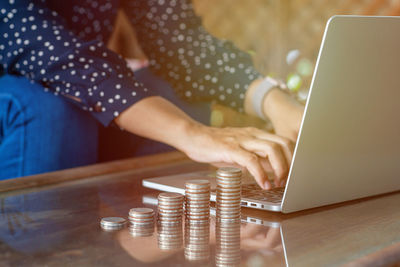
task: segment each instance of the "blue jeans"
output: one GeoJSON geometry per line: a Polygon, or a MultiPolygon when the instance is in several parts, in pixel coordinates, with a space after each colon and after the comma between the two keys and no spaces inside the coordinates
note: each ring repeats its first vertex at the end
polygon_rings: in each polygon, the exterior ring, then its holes
{"type": "MultiPolygon", "coordinates": [[[[165,145],[124,132],[114,127],[105,128],[99,125],[91,115],[60,96],[55,96],[49,92],[45,92],[40,85],[30,83],[26,78],[8,75],[0,76],[0,180],[92,164],[96,162],[149,154],[167,151],[173,149],[165,145]]],[[[207,103],[189,104],[177,98],[169,84],[155,76],[147,69],[143,69],[135,73],[138,80],[148,87],[161,92],[160,94],[181,108],[187,113],[199,121],[207,124],[210,117],[210,105],[207,103]]]]}

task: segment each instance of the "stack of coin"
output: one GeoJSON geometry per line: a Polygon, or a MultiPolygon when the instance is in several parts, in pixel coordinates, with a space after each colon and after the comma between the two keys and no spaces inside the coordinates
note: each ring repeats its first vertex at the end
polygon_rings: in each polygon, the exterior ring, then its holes
{"type": "Polygon", "coordinates": [[[216,251],[215,258],[216,266],[239,266],[241,258],[240,251],[240,220],[232,221],[216,221],[216,251]]]}
{"type": "Polygon", "coordinates": [[[182,222],[174,224],[165,224],[159,223],[158,226],[158,245],[159,249],[164,250],[172,250],[179,249],[182,247],[183,243],[182,222]]]}
{"type": "Polygon", "coordinates": [[[164,192],[166,193],[160,193],[158,197],[158,219],[159,223],[164,224],[178,224],[176,223],[182,224],[183,204],[184,196],[180,194],[176,193],[170,193],[164,192]]]}
{"type": "Polygon", "coordinates": [[[122,229],[126,224],[127,223],[125,219],[120,217],[105,217],[107,218],[102,218],[100,224],[103,229],[107,231],[110,231],[122,229]]]}
{"type": "Polygon", "coordinates": [[[185,254],[185,258],[190,261],[206,261],[209,259],[210,253],[209,241],[210,233],[210,226],[209,222],[201,224],[193,224],[187,220],[185,224],[185,248],[184,252],[185,254]]]}
{"type": "Polygon", "coordinates": [[[210,182],[207,180],[191,180],[186,182],[185,187],[185,195],[186,199],[185,204],[185,211],[186,219],[193,223],[205,223],[209,222],[210,214],[210,182]]]}
{"type": "Polygon", "coordinates": [[[216,177],[217,183],[216,212],[217,220],[236,220],[240,219],[241,203],[241,178],[242,174],[241,170],[237,168],[226,167],[218,169],[216,177]]]}
{"type": "Polygon", "coordinates": [[[134,208],[129,211],[129,217],[130,225],[129,230],[132,236],[143,236],[143,237],[152,235],[154,231],[154,213],[153,209],[149,208],[134,208]]]}

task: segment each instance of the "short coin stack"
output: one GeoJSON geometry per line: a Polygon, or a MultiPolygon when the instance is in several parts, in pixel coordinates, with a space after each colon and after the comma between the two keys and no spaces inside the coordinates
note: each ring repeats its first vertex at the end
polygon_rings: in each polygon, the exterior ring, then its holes
{"type": "Polygon", "coordinates": [[[134,208],[129,211],[129,217],[130,225],[129,230],[132,236],[137,236],[137,237],[141,236],[143,237],[152,235],[154,231],[154,213],[153,209],[147,208],[134,208]]]}
{"type": "Polygon", "coordinates": [[[210,216],[210,182],[207,180],[191,180],[186,182],[185,187],[185,199],[186,197],[185,206],[185,210],[186,220],[189,220],[190,223],[208,223],[210,216]]]}
{"type": "Polygon", "coordinates": [[[216,206],[217,210],[216,212],[217,220],[240,220],[241,210],[241,179],[242,173],[240,169],[236,168],[228,167],[218,169],[216,177],[217,183],[217,191],[216,206]]]}
{"type": "Polygon", "coordinates": [[[158,197],[158,222],[161,224],[182,224],[183,204],[184,196],[180,194],[176,193],[160,193],[158,197]]]}
{"type": "Polygon", "coordinates": [[[105,217],[107,218],[102,218],[100,224],[103,229],[107,231],[110,231],[122,229],[126,224],[127,223],[125,219],[120,217],[105,217]]]}
{"type": "Polygon", "coordinates": [[[185,247],[184,251],[186,259],[190,261],[205,261],[209,259],[210,255],[209,236],[210,238],[210,226],[209,222],[205,223],[199,223],[193,224],[187,220],[185,224],[185,247]]]}
{"type": "Polygon", "coordinates": [[[234,221],[216,221],[216,249],[215,260],[216,266],[239,266],[241,258],[240,249],[240,220],[234,221]]]}
{"type": "Polygon", "coordinates": [[[159,249],[164,250],[172,250],[179,249],[183,246],[183,242],[182,223],[180,222],[181,223],[171,224],[158,224],[158,245],[159,249]]]}

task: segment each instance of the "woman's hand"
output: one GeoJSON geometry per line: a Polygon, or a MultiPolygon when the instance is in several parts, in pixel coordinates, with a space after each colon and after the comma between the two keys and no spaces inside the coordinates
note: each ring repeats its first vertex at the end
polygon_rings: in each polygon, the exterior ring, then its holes
{"type": "Polygon", "coordinates": [[[293,151],[293,144],[289,139],[268,133],[255,128],[217,128],[205,126],[193,120],[171,103],[160,97],[148,97],[134,104],[118,116],[115,121],[120,127],[132,133],[168,144],[182,151],[195,161],[207,163],[222,163],[237,164],[246,168],[250,172],[261,187],[267,189],[272,188],[267,176],[267,169],[272,166],[275,176],[275,186],[282,186],[288,173],[293,151]]]}
{"type": "Polygon", "coordinates": [[[294,145],[289,139],[268,133],[256,128],[217,128],[209,127],[195,123],[187,128],[187,137],[178,145],[178,149],[184,152],[192,159],[199,162],[212,163],[217,163],[221,162],[243,166],[251,173],[259,185],[265,189],[270,189],[271,185],[267,175],[267,170],[272,167],[274,174],[275,181],[275,186],[283,186],[288,173],[293,154],[294,145]]]}

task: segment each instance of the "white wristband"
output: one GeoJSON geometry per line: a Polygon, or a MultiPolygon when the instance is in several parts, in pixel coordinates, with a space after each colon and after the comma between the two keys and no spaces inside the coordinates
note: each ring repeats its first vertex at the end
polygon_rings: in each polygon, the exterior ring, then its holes
{"type": "Polygon", "coordinates": [[[263,108],[264,100],[268,93],[274,88],[280,87],[277,81],[267,76],[257,87],[253,93],[252,101],[253,107],[255,111],[259,117],[265,120],[267,119],[265,114],[264,113],[263,108]]]}

